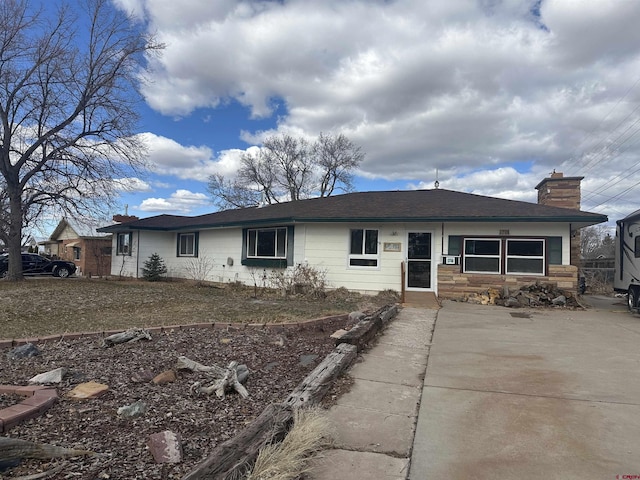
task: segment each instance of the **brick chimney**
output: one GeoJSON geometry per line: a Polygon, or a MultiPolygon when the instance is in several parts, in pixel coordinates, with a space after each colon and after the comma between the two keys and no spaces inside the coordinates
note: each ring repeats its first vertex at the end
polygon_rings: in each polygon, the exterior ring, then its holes
{"type": "Polygon", "coordinates": [[[135,216],[117,214],[112,216],[112,218],[114,222],[119,223],[125,223],[134,221],[139,220],[139,217],[135,216]]]}
{"type": "MultiPolygon", "coordinates": [[[[563,173],[554,171],[550,177],[544,179],[535,187],[538,191],[538,204],[549,206],[580,210],[581,202],[581,180],[585,177],[564,177],[563,173]]],[[[571,230],[570,252],[570,263],[580,269],[581,263],[581,254],[580,250],[581,246],[579,229],[571,230]]]]}
{"type": "Polygon", "coordinates": [[[581,191],[580,187],[581,181],[584,177],[564,177],[563,173],[554,171],[550,177],[544,179],[535,187],[538,191],[538,204],[557,207],[579,210],[581,201],[581,191]]]}

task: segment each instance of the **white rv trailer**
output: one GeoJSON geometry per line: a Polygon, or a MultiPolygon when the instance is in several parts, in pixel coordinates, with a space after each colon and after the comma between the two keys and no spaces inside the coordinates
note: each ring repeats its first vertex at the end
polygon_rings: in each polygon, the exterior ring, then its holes
{"type": "Polygon", "coordinates": [[[616,221],[615,263],[614,290],[627,293],[628,297],[628,306],[630,311],[635,312],[640,310],[640,210],[637,210],[623,219],[616,221]]]}

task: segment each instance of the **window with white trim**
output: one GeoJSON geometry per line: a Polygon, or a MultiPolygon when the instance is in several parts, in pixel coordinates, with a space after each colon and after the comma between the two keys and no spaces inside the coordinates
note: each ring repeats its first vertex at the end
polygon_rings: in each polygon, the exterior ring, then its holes
{"type": "Polygon", "coordinates": [[[544,275],[545,271],[545,242],[541,239],[506,239],[506,274],[525,274],[544,275]]]}
{"type": "Polygon", "coordinates": [[[279,227],[277,228],[255,229],[249,229],[247,232],[247,249],[246,254],[247,258],[287,259],[287,227],[279,227]]]}
{"type": "Polygon", "coordinates": [[[117,240],[116,255],[131,255],[131,251],[132,235],[131,233],[117,233],[117,240]]]}
{"type": "Polygon", "coordinates": [[[500,265],[501,255],[501,240],[488,238],[466,238],[464,241],[464,258],[463,271],[471,273],[492,273],[499,274],[501,271],[500,265]]]}
{"type": "Polygon", "coordinates": [[[197,256],[197,245],[196,234],[192,232],[193,233],[178,233],[178,256],[185,256],[192,257],[197,256]]]}
{"type": "Polygon", "coordinates": [[[378,230],[374,229],[352,229],[350,232],[350,243],[349,266],[358,267],[378,267],[378,230]]]}

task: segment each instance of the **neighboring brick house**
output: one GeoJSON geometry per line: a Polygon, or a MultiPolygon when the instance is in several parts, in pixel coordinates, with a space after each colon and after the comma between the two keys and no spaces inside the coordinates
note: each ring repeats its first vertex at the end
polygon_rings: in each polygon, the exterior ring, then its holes
{"type": "Polygon", "coordinates": [[[111,234],[100,233],[95,230],[99,224],[94,221],[76,221],[64,218],[59,223],[48,240],[39,243],[44,249],[46,255],[72,261],[77,267],[77,275],[100,276],[109,275],[111,267],[111,234]]]}

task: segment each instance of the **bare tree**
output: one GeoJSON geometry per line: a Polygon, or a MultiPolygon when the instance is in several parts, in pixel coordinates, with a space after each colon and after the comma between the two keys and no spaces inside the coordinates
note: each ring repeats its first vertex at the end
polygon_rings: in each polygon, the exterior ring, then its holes
{"type": "Polygon", "coordinates": [[[353,191],[353,171],[361,164],[365,154],[344,135],[321,134],[313,144],[286,134],[268,137],[257,152],[246,152],[241,159],[241,166],[235,179],[229,180],[218,174],[210,177],[208,189],[220,209],[255,206],[262,202],[269,204],[298,200],[315,196],[323,197],[332,195],[336,190],[353,191]]]}
{"type": "Polygon", "coordinates": [[[29,0],[3,0],[0,4],[0,171],[3,180],[2,193],[8,212],[6,239],[9,252],[9,279],[21,279],[20,240],[23,228],[33,214],[42,208],[56,207],[70,212],[87,211],[113,200],[114,185],[111,180],[142,165],[144,148],[134,133],[137,116],[135,106],[139,98],[135,89],[145,54],[162,48],[140,33],[140,29],[127,16],[116,10],[108,0],[86,0],[76,3],[59,2],[56,12],[49,14],[29,0]]]}
{"type": "Polygon", "coordinates": [[[360,164],[364,158],[364,154],[359,147],[355,145],[343,134],[339,134],[334,136],[321,133],[317,141],[314,146],[313,155],[314,153],[315,163],[319,168],[321,174],[320,176],[319,191],[321,197],[330,196],[338,186],[344,191],[353,191],[353,172],[360,164]]]}
{"type": "Polygon", "coordinates": [[[595,259],[599,257],[613,258],[615,253],[615,241],[611,234],[611,229],[605,225],[596,225],[584,228],[580,232],[581,254],[582,258],[589,259],[595,259]]]}

